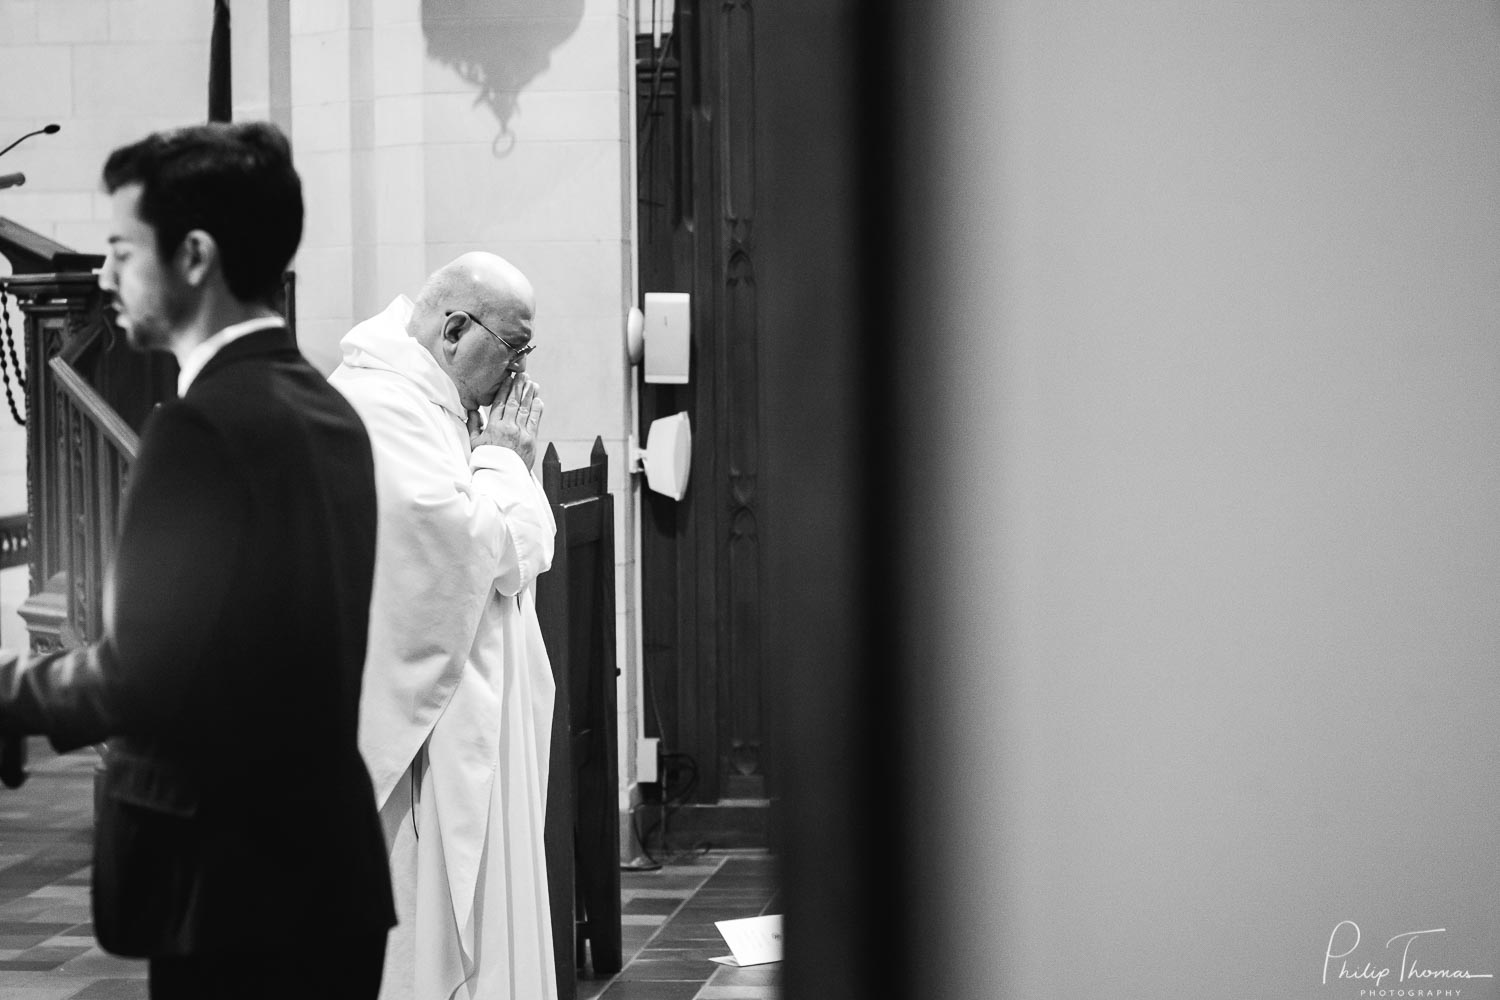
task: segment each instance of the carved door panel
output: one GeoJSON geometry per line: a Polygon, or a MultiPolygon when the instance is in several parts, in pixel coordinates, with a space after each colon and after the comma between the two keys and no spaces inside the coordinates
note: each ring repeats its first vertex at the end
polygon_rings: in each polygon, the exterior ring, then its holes
{"type": "Polygon", "coordinates": [[[681,503],[643,490],[642,607],[648,732],[660,734],[665,751],[692,755],[697,764],[696,803],[766,797],[762,747],[766,723],[760,643],[760,542],[757,525],[759,441],[754,212],[753,10],[748,0],[678,0],[673,32],[657,48],[647,35],[637,44],[641,291],[684,291],[692,294],[692,374],[687,386],[640,384],[641,436],[656,417],[687,410],[693,429],[693,462],[688,494],[681,503]]]}

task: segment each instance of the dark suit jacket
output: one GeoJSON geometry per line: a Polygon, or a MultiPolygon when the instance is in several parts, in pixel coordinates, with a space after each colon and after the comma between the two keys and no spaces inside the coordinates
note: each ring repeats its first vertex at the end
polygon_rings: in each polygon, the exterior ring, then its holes
{"type": "Polygon", "coordinates": [[[370,444],[355,411],[303,358],[285,328],[256,332],[226,346],[201,372],[183,399],[162,405],[148,421],[124,500],[119,545],[105,594],[105,635],[94,647],[0,666],[0,727],[11,732],[47,733],[60,752],[109,739],[97,810],[93,883],[95,932],[103,947],[124,955],[155,956],[323,947],[330,934],[378,932],[394,924],[387,858],[369,776],[356,747],[356,724],[374,559],[376,504],[370,444]]]}

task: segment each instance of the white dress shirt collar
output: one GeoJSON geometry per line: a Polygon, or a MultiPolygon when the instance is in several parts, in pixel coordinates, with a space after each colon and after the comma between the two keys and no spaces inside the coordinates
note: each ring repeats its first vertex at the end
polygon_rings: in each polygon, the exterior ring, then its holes
{"type": "Polygon", "coordinates": [[[178,383],[178,398],[184,397],[192,383],[211,359],[229,344],[247,335],[266,329],[284,326],[286,322],[279,317],[262,317],[233,324],[222,329],[192,349],[180,368],[178,383]]]}

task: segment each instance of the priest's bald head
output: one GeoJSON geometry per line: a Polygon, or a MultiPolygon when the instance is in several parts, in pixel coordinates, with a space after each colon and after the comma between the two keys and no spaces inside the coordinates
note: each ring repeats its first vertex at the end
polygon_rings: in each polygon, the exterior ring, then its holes
{"type": "Polygon", "coordinates": [[[531,284],[516,267],[497,255],[472,251],[443,266],[428,279],[416,298],[408,330],[432,355],[454,384],[464,409],[473,412],[493,404],[512,373],[524,373],[531,345],[534,293],[531,284]]]}

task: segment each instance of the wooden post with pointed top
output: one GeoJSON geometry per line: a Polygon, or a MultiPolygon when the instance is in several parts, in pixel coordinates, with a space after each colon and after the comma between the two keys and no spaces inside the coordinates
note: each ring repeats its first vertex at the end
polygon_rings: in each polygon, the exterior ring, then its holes
{"type": "Polygon", "coordinates": [[[596,439],[587,466],[563,471],[555,447],[550,444],[543,459],[542,480],[557,527],[552,568],[537,580],[537,611],[556,684],[551,763],[549,770],[546,841],[559,1000],[571,1000],[576,994],[576,969],[589,964],[595,977],[618,972],[622,964],[619,864],[620,854],[616,728],[615,588],[613,499],[608,490],[608,460],[601,437],[596,439]]]}
{"type": "Polygon", "coordinates": [[[230,13],[228,0],[214,0],[210,48],[210,58],[208,88],[208,122],[228,122],[232,120],[231,55],[230,36],[230,13]]]}
{"type": "Polygon", "coordinates": [[[593,472],[592,479],[601,485],[603,489],[608,490],[608,479],[607,474],[608,460],[601,436],[597,436],[590,453],[590,467],[593,472]]]}
{"type": "Polygon", "coordinates": [[[559,456],[554,443],[549,442],[543,460],[543,470],[542,479],[544,492],[551,503],[560,503],[561,479],[562,475],[559,456]]]}

